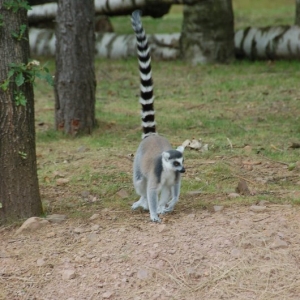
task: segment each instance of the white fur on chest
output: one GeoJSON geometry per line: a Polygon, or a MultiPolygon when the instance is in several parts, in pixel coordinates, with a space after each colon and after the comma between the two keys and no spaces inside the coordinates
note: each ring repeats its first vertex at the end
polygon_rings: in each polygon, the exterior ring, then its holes
{"type": "Polygon", "coordinates": [[[161,175],[160,186],[159,184],[159,189],[164,186],[168,186],[169,187],[174,185],[176,180],[176,173],[173,171],[168,171],[164,170],[161,175]]]}

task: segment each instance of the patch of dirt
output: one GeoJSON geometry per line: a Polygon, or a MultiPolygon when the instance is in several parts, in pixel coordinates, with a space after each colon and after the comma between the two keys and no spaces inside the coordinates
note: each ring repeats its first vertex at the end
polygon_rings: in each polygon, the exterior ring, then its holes
{"type": "Polygon", "coordinates": [[[198,210],[187,212],[177,212],[164,216],[161,224],[150,223],[148,213],[127,213],[105,209],[98,212],[93,220],[79,220],[69,219],[59,224],[49,224],[34,233],[15,235],[16,229],[0,228],[0,298],[13,300],[32,299],[54,300],[59,299],[136,299],[217,299],[299,299],[300,291],[300,208],[296,206],[264,203],[264,210],[252,210],[248,207],[230,207],[216,213],[205,210],[198,210]]]}

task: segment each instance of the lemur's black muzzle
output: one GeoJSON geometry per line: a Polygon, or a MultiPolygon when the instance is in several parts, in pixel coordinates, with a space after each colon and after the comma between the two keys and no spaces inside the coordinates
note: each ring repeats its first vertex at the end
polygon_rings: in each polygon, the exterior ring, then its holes
{"type": "Polygon", "coordinates": [[[182,169],[178,172],[182,173],[185,173],[185,168],[183,166],[182,169]]]}

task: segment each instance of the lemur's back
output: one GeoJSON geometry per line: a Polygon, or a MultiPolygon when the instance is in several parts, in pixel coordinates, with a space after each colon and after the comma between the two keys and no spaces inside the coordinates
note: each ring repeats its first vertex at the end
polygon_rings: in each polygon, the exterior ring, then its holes
{"type": "Polygon", "coordinates": [[[142,140],[137,150],[134,163],[135,169],[140,171],[142,175],[148,177],[149,171],[153,169],[155,165],[155,160],[165,151],[171,150],[172,148],[170,144],[164,137],[157,135],[153,134],[142,140]]]}

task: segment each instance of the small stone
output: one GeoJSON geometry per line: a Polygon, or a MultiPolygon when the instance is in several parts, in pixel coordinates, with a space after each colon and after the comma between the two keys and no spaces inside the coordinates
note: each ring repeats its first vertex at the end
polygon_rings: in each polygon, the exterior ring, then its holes
{"type": "Polygon", "coordinates": [[[192,191],[188,192],[188,195],[193,195],[191,196],[196,195],[203,194],[203,191],[201,190],[194,190],[196,191],[192,191]]]}
{"type": "Polygon", "coordinates": [[[144,280],[148,278],[148,271],[144,269],[140,269],[139,271],[138,269],[137,276],[138,278],[142,280],[144,280]]]}
{"type": "Polygon", "coordinates": [[[221,212],[224,208],[224,206],[218,206],[216,205],[213,207],[215,213],[216,212],[221,212]]]}
{"type": "Polygon", "coordinates": [[[51,233],[47,233],[46,236],[48,238],[52,238],[56,236],[56,233],[54,232],[49,232],[51,233]]]}
{"type": "Polygon", "coordinates": [[[10,258],[11,254],[10,256],[9,252],[4,251],[0,251],[0,258],[10,258]]]}
{"type": "Polygon", "coordinates": [[[252,205],[250,208],[251,211],[256,212],[262,212],[266,211],[267,207],[266,206],[252,205]]]}
{"type": "Polygon", "coordinates": [[[70,270],[65,270],[61,272],[62,274],[62,279],[65,280],[70,280],[75,278],[76,276],[75,270],[69,269],[70,270]]]}
{"type": "Polygon", "coordinates": [[[161,233],[164,231],[166,231],[167,226],[165,225],[167,224],[161,224],[159,225],[158,226],[158,232],[161,233]]]}
{"type": "Polygon", "coordinates": [[[37,266],[41,267],[41,266],[45,265],[45,260],[43,258],[39,258],[37,261],[37,266]]]}
{"type": "Polygon", "coordinates": [[[96,231],[99,230],[100,226],[101,225],[96,224],[92,226],[91,229],[92,231],[96,231]]]}
{"type": "Polygon", "coordinates": [[[130,197],[129,196],[128,192],[126,190],[122,189],[120,190],[115,194],[118,196],[123,199],[130,197]]]}
{"type": "Polygon", "coordinates": [[[187,269],[187,275],[192,278],[197,279],[199,279],[201,276],[202,275],[198,273],[195,268],[191,267],[187,269]]]}
{"type": "Polygon", "coordinates": [[[94,214],[88,219],[93,220],[97,219],[101,216],[98,214],[94,214]]]}
{"type": "Polygon", "coordinates": [[[83,145],[81,146],[78,148],[77,147],[77,152],[81,152],[81,153],[86,151],[88,149],[83,145]]]}
{"type": "Polygon", "coordinates": [[[252,242],[248,241],[242,241],[241,243],[241,247],[244,249],[249,249],[254,247],[252,242]]]}
{"type": "Polygon", "coordinates": [[[232,257],[237,258],[241,256],[241,251],[238,249],[232,249],[231,254],[232,257]]]}
{"type": "Polygon", "coordinates": [[[155,251],[150,250],[149,252],[148,252],[151,259],[156,259],[159,255],[159,253],[155,251]]]}
{"type": "Polygon", "coordinates": [[[54,214],[53,215],[49,215],[46,217],[46,221],[47,220],[52,223],[60,223],[64,222],[67,218],[67,216],[66,215],[54,214]]]}
{"type": "Polygon", "coordinates": [[[163,269],[163,268],[165,264],[166,263],[162,260],[160,260],[156,263],[155,268],[160,270],[163,269]]]}
{"type": "Polygon", "coordinates": [[[90,193],[89,191],[82,191],[81,194],[82,198],[86,199],[87,198],[89,197],[90,193]]]}
{"type": "Polygon", "coordinates": [[[73,232],[79,234],[84,233],[86,230],[84,228],[80,227],[75,227],[77,228],[74,228],[73,232]]]}
{"type": "Polygon", "coordinates": [[[259,200],[258,206],[267,206],[265,205],[269,203],[269,202],[265,200],[261,200],[260,202],[259,200]]]}
{"type": "Polygon", "coordinates": [[[58,178],[56,181],[56,185],[60,186],[65,185],[68,183],[69,183],[69,179],[65,178],[58,178]]]}
{"type": "Polygon", "coordinates": [[[167,253],[171,254],[175,254],[176,253],[176,249],[171,249],[167,251],[169,252],[167,253]]]}
{"type": "Polygon", "coordinates": [[[243,148],[246,153],[250,153],[252,151],[252,147],[249,145],[247,145],[243,148]]]}
{"type": "Polygon", "coordinates": [[[24,232],[33,231],[37,230],[50,223],[46,220],[41,218],[36,217],[32,217],[28,219],[22,224],[22,225],[16,232],[16,234],[19,234],[24,232]]]}
{"type": "Polygon", "coordinates": [[[87,238],[89,241],[94,242],[98,242],[99,241],[99,237],[96,233],[92,233],[88,235],[87,238]]]}
{"type": "Polygon", "coordinates": [[[240,197],[240,194],[236,193],[230,193],[229,192],[228,197],[232,199],[240,197]]]}
{"type": "Polygon", "coordinates": [[[274,243],[269,247],[272,249],[283,249],[288,248],[288,245],[286,241],[285,243],[285,241],[278,238],[276,239],[275,239],[274,243]]]}
{"type": "Polygon", "coordinates": [[[111,299],[111,297],[115,294],[111,291],[108,291],[102,294],[103,299],[111,299]]]}

